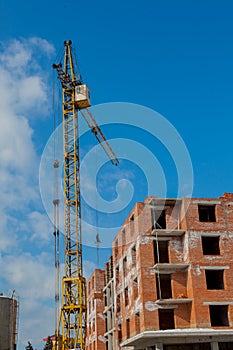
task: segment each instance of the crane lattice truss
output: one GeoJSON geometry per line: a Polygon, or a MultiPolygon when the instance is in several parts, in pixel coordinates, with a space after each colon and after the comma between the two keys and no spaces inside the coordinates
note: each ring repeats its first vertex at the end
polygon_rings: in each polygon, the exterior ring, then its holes
{"type": "MultiPolygon", "coordinates": [[[[83,275],[82,252],[81,210],[80,199],[80,155],[78,127],[79,110],[93,133],[104,149],[113,164],[117,165],[119,162],[91,113],[86,107],[90,106],[86,85],[82,84],[81,77],[76,77],[71,45],[71,40],[63,43],[65,47],[64,54],[64,64],[54,64],[53,67],[57,70],[58,76],[62,86],[63,124],[64,180],[64,238],[65,260],[65,275],[62,280],[62,303],[60,316],[62,331],[61,345],[56,345],[63,350],[78,348],[84,349],[85,345],[86,313],[86,281],[83,275]],[[86,93],[86,99],[81,98],[76,96],[77,87],[86,93]]],[[[56,334],[57,344],[59,343],[60,325],[60,320],[57,324],[56,334]]]]}

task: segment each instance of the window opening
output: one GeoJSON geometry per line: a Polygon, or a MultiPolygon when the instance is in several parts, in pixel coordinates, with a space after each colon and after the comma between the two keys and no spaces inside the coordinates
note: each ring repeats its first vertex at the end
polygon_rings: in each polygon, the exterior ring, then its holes
{"type": "Polygon", "coordinates": [[[136,334],[140,333],[140,314],[138,311],[135,315],[135,322],[136,334]]]}
{"type": "Polygon", "coordinates": [[[134,214],[132,214],[129,220],[132,221],[134,221],[134,214]]]}
{"type": "Polygon", "coordinates": [[[126,333],[127,339],[130,338],[130,320],[128,317],[126,320],[126,333]]]}
{"type": "Polygon", "coordinates": [[[210,290],[215,290],[224,289],[224,270],[210,270],[206,269],[205,272],[207,289],[210,290]]]}
{"type": "Polygon", "coordinates": [[[215,205],[198,205],[199,219],[200,222],[216,222],[215,207],[215,205]]]}
{"type": "Polygon", "coordinates": [[[116,270],[116,284],[120,283],[119,282],[119,266],[117,266],[115,272],[116,270]]]}
{"type": "Polygon", "coordinates": [[[133,265],[136,264],[136,246],[134,245],[131,250],[132,262],[133,265]]]}
{"type": "Polygon", "coordinates": [[[109,265],[110,273],[109,271],[110,279],[114,278],[113,277],[113,256],[111,256],[110,259],[109,265]]]}
{"type": "Polygon", "coordinates": [[[126,287],[124,291],[125,301],[125,306],[127,306],[129,302],[128,293],[128,287],[126,287]]]}
{"type": "Polygon", "coordinates": [[[155,240],[153,241],[154,247],[154,262],[155,264],[160,263],[169,263],[169,258],[168,243],[169,245],[168,241],[161,241],[155,240]]]}
{"type": "Polygon", "coordinates": [[[218,342],[218,344],[219,350],[232,350],[233,348],[233,342],[218,342]]]}
{"type": "MultiPolygon", "coordinates": [[[[107,320],[107,317],[105,317],[105,331],[108,332],[108,320],[107,320]]],[[[106,315],[105,315],[106,316],[106,315]]]]}
{"type": "Polygon", "coordinates": [[[118,324],[118,344],[120,344],[122,340],[122,325],[120,324],[118,324]]]}
{"type": "Polygon", "coordinates": [[[166,210],[156,210],[152,209],[152,229],[166,229],[166,210]]]}
{"type": "Polygon", "coordinates": [[[124,257],[123,262],[123,270],[124,276],[126,276],[127,270],[127,257],[124,257]]]}
{"type": "Polygon", "coordinates": [[[228,305],[209,305],[210,317],[211,325],[212,327],[223,326],[229,326],[228,313],[228,305]]]}
{"type": "Polygon", "coordinates": [[[138,280],[136,277],[133,281],[133,288],[134,294],[134,298],[135,300],[138,296],[138,280]]]}
{"type": "Polygon", "coordinates": [[[202,236],[202,246],[203,254],[206,255],[218,255],[220,254],[219,237],[220,236],[214,237],[212,237],[202,236]]]}
{"type": "Polygon", "coordinates": [[[120,295],[117,295],[116,302],[116,312],[117,314],[120,313],[121,309],[120,295]]]}
{"type": "Polygon", "coordinates": [[[157,298],[160,299],[168,299],[172,298],[171,278],[171,275],[169,274],[157,274],[156,276],[156,280],[157,298]]]}
{"type": "Polygon", "coordinates": [[[106,290],[104,294],[105,306],[109,305],[107,303],[107,299],[106,290]]]}
{"type": "Polygon", "coordinates": [[[117,257],[118,253],[118,239],[116,239],[115,242],[115,248],[114,246],[115,250],[115,257],[117,257]]]}
{"type": "Polygon", "coordinates": [[[126,237],[125,233],[125,229],[126,228],[122,229],[122,245],[123,247],[126,243],[126,237]]]}
{"type": "Polygon", "coordinates": [[[168,309],[160,309],[158,310],[159,318],[159,324],[160,330],[170,329],[174,329],[175,328],[174,319],[174,310],[168,309]]]}

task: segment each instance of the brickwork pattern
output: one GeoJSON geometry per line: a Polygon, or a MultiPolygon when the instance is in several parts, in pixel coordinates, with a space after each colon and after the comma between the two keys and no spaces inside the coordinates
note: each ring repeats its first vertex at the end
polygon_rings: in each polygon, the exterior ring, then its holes
{"type": "Polygon", "coordinates": [[[105,267],[105,271],[97,269],[89,280],[87,293],[88,303],[94,302],[94,311],[89,307],[88,312],[88,350],[110,350],[109,344],[108,330],[114,339],[112,349],[118,349],[121,343],[143,332],[172,328],[181,329],[202,328],[233,329],[233,304],[232,300],[233,280],[233,194],[225,193],[221,198],[202,198],[182,199],[178,200],[165,198],[149,197],[142,203],[137,203],[127,218],[113,241],[111,259],[105,267]],[[209,311],[217,307],[221,307],[226,316],[216,320],[216,310],[209,311]],[[207,283],[208,276],[218,276],[208,282],[214,284],[214,288],[207,288],[207,283]],[[111,324],[105,322],[110,311],[111,324]],[[109,266],[113,268],[109,278],[109,266]],[[219,249],[211,250],[215,246],[219,245],[219,249]],[[95,327],[93,328],[92,319],[95,319],[95,327]],[[98,282],[90,284],[93,278],[98,282]],[[95,347],[91,340],[95,338],[95,347]],[[218,275],[223,277],[220,282],[218,275]],[[211,244],[207,245],[209,237],[211,244]],[[170,297],[163,298],[163,294],[170,297]]]}

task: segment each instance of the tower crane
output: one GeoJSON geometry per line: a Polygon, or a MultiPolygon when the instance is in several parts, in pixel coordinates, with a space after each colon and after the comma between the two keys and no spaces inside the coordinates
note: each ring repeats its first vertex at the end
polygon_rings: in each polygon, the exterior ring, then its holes
{"type": "MultiPolygon", "coordinates": [[[[62,111],[63,133],[63,169],[64,223],[64,261],[65,267],[64,276],[62,279],[62,298],[60,312],[55,315],[60,319],[55,322],[56,346],[56,350],[84,349],[85,345],[86,317],[86,281],[83,273],[82,250],[81,212],[80,193],[80,157],[79,134],[79,120],[80,114],[84,118],[93,134],[101,145],[112,163],[117,166],[119,161],[88,108],[90,105],[90,98],[88,86],[83,83],[80,73],[76,71],[72,50],[72,41],[64,41],[64,52],[63,63],[53,64],[53,68],[57,70],[57,76],[62,88],[62,111]]],[[[56,198],[54,201],[55,211],[55,216],[58,216],[58,208],[59,202],[56,198]]],[[[55,264],[58,268],[59,262],[59,258],[55,247],[55,264]]],[[[59,232],[56,226],[54,231],[55,241],[59,239],[59,232]]],[[[58,307],[59,294],[54,296],[58,307]]],[[[55,171],[59,165],[55,159],[54,165],[55,171]]]]}

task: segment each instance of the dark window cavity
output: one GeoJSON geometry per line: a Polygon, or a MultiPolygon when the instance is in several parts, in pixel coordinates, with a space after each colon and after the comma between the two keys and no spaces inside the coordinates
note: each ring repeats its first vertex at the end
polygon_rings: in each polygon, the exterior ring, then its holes
{"type": "Polygon", "coordinates": [[[219,237],[220,236],[214,237],[212,237],[202,236],[202,246],[203,254],[206,255],[218,255],[220,254],[219,237]]]}
{"type": "Polygon", "coordinates": [[[199,219],[200,222],[216,222],[215,207],[215,205],[198,205],[199,219]]]}

